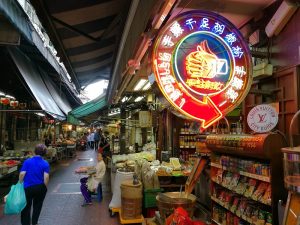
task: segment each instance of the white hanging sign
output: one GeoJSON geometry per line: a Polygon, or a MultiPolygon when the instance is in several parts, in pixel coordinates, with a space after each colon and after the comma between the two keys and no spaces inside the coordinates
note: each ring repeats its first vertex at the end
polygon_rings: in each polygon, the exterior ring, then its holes
{"type": "Polygon", "coordinates": [[[261,104],[263,105],[254,106],[256,107],[252,108],[247,117],[247,123],[251,130],[258,133],[263,133],[268,132],[275,128],[278,122],[278,113],[277,113],[275,108],[270,105],[266,104],[261,104]]]}

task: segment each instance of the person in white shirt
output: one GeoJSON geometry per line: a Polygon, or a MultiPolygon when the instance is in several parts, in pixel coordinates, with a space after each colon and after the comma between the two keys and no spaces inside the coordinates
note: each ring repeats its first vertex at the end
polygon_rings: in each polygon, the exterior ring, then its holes
{"type": "Polygon", "coordinates": [[[90,146],[93,150],[94,148],[94,132],[92,131],[90,135],[90,138],[91,146],[90,146]]]}
{"type": "Polygon", "coordinates": [[[91,133],[88,133],[87,138],[87,143],[89,148],[91,148],[91,141],[92,141],[91,137],[91,133]]]}
{"type": "MultiPolygon", "coordinates": [[[[103,160],[102,154],[100,153],[98,153],[97,158],[98,162],[95,167],[90,167],[89,166],[88,171],[95,170],[93,174],[92,172],[88,177],[81,178],[80,180],[81,184],[80,189],[82,194],[84,198],[84,203],[81,205],[83,206],[90,205],[92,204],[91,197],[91,193],[95,193],[97,190],[98,185],[101,185],[101,183],[105,174],[106,170],[106,166],[103,160]]],[[[100,186],[101,195],[102,197],[102,186],[100,186]]]]}

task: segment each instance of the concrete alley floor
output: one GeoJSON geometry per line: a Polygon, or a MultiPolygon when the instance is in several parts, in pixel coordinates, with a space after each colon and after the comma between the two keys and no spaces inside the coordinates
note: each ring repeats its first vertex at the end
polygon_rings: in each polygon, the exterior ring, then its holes
{"type": "MultiPolygon", "coordinates": [[[[103,194],[104,198],[102,202],[98,202],[96,198],[93,198],[93,204],[85,207],[80,206],[83,202],[83,198],[80,192],[80,185],[79,180],[83,175],[74,174],[75,169],[81,166],[92,165],[96,165],[96,153],[93,149],[81,152],[77,152],[77,157],[67,160],[58,162],[58,163],[51,165],[50,181],[48,186],[48,190],[39,220],[39,225],[119,225],[118,216],[111,218],[108,209],[111,198],[110,185],[110,171],[107,170],[103,185],[103,194]]],[[[20,225],[20,215],[4,215],[4,217],[0,218],[0,225],[20,225]]]]}

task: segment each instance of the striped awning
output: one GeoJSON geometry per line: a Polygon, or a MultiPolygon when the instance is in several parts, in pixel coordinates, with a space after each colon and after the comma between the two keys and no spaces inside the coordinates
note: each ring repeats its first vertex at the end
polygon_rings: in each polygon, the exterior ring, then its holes
{"type": "Polygon", "coordinates": [[[117,51],[131,1],[129,0],[92,0],[88,1],[82,0],[47,0],[41,1],[37,0],[33,0],[32,3],[38,12],[40,17],[48,22],[48,26],[45,25],[50,37],[63,60],[68,69],[73,75],[75,84],[82,87],[102,79],[110,80],[112,67],[114,63],[115,57],[117,51]]]}
{"type": "Polygon", "coordinates": [[[83,118],[88,116],[93,113],[98,112],[107,105],[107,103],[105,99],[105,94],[103,94],[96,99],[86,103],[74,109],[68,113],[68,121],[69,119],[70,118],[83,119],[83,118]]]}

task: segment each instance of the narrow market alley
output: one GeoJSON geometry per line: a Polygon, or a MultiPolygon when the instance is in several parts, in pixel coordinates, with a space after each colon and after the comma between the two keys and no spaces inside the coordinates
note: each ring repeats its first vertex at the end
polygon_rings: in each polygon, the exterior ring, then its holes
{"type": "MultiPolygon", "coordinates": [[[[61,161],[56,164],[51,164],[51,169],[50,180],[46,197],[39,220],[39,225],[108,225],[114,225],[119,224],[118,217],[111,218],[108,210],[108,206],[111,199],[109,168],[106,172],[106,175],[103,184],[103,192],[104,198],[102,202],[98,202],[96,198],[93,198],[93,204],[85,207],[80,206],[83,202],[83,198],[80,192],[80,186],[79,179],[83,176],[75,173],[75,169],[81,166],[90,166],[95,164],[96,155],[95,151],[91,150],[77,152],[77,156],[69,160],[61,161]]],[[[20,215],[5,215],[0,220],[0,225],[20,225],[20,215]]]]}

